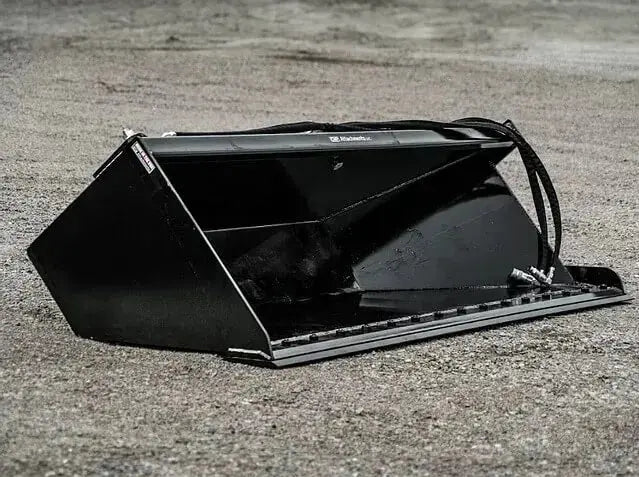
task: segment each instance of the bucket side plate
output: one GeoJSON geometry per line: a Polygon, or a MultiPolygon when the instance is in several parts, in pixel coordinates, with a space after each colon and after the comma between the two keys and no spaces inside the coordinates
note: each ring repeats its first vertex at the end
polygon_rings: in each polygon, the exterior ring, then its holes
{"type": "Polygon", "coordinates": [[[205,238],[167,182],[154,158],[134,142],[111,161],[82,193],[29,247],[28,254],[73,330],[79,336],[110,342],[220,352],[232,347],[257,350],[270,356],[269,338],[235,284],[205,238]]]}

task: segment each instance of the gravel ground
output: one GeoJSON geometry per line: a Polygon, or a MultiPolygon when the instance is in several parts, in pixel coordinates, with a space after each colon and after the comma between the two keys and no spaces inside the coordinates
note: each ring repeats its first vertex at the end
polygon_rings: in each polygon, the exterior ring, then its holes
{"type": "MultiPolygon", "coordinates": [[[[26,246],[89,182],[91,173],[118,144],[123,125],[154,134],[167,130],[242,128],[288,121],[423,118],[447,120],[472,114],[514,121],[540,153],[556,183],[565,216],[565,262],[615,266],[634,295],[639,287],[639,139],[639,5],[635,2],[514,2],[488,0],[473,8],[442,0],[399,4],[390,2],[196,3],[157,5],[153,2],[109,2],[78,5],[73,2],[0,2],[0,475],[185,475],[189,474],[396,475],[558,475],[639,474],[639,332],[636,303],[442,339],[275,372],[227,362],[213,355],[113,346],[75,338],[25,256],[26,246]]],[[[525,176],[514,156],[502,168],[526,201],[525,176]]]]}

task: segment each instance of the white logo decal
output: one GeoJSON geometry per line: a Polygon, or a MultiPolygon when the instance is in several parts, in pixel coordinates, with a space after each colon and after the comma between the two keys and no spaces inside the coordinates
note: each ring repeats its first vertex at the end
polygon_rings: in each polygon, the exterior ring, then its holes
{"type": "Polygon", "coordinates": [[[138,159],[149,174],[155,169],[155,166],[147,154],[138,142],[134,142],[131,147],[138,159]]]}
{"type": "Polygon", "coordinates": [[[369,136],[363,136],[359,135],[361,136],[328,136],[330,141],[330,142],[334,143],[347,142],[364,142],[371,141],[373,137],[369,136]]]}

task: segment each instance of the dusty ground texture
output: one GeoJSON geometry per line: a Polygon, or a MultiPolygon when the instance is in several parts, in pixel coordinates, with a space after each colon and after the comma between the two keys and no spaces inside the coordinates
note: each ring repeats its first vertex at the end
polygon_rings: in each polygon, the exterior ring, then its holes
{"type": "MultiPolygon", "coordinates": [[[[639,333],[636,304],[505,327],[281,371],[257,369],[208,355],[113,346],[75,338],[25,256],[25,247],[89,182],[91,173],[118,144],[123,125],[155,134],[166,130],[239,128],[308,119],[328,121],[417,117],[445,120],[470,115],[513,119],[539,151],[558,187],[565,217],[565,262],[615,266],[634,295],[639,289],[639,139],[639,5],[634,2],[511,2],[488,0],[470,8],[442,0],[395,5],[383,1],[286,3],[156,5],[152,2],[109,2],[77,6],[72,2],[1,2],[0,13],[0,475],[182,475],[189,474],[404,475],[415,474],[580,475],[639,474],[639,333]]],[[[524,175],[515,156],[503,168],[525,197],[524,175]]]]}

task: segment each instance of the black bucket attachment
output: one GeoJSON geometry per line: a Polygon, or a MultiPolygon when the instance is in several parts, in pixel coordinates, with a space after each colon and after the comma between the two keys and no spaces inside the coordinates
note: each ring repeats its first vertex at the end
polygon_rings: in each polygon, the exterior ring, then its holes
{"type": "Polygon", "coordinates": [[[29,246],[29,255],[76,335],[103,341],[216,352],[233,359],[274,366],[285,366],[499,324],[629,300],[616,273],[601,267],[564,266],[555,256],[553,284],[507,284],[513,268],[523,270],[539,262],[541,250],[548,245],[494,167],[515,147],[507,137],[467,126],[415,130],[350,131],[293,133],[194,135],[151,138],[131,135],[95,174],[93,183],[29,246]]]}

